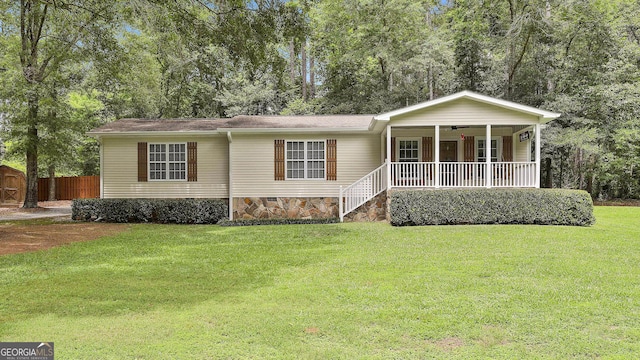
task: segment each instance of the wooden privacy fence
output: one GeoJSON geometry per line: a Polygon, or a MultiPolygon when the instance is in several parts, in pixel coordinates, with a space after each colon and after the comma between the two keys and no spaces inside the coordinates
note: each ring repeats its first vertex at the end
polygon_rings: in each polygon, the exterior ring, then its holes
{"type": "MultiPolygon", "coordinates": [[[[80,176],[78,177],[59,177],[55,178],[55,191],[57,200],[70,200],[78,198],[99,198],[100,194],[100,176],[80,176]]],[[[49,198],[49,178],[38,178],[38,201],[47,201],[49,198]]]]}

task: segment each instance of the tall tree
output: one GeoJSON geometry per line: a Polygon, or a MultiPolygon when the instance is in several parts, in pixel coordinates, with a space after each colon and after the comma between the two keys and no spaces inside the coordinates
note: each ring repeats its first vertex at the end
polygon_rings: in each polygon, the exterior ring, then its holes
{"type": "Polygon", "coordinates": [[[52,121],[53,112],[42,111],[47,101],[51,99],[46,90],[48,81],[57,75],[61,68],[68,62],[87,55],[105,44],[109,45],[113,37],[113,29],[117,23],[114,3],[98,1],[65,1],[21,0],[17,2],[2,3],[10,14],[15,14],[14,18],[7,18],[3,31],[15,37],[19,45],[13,49],[16,53],[9,53],[4,56],[17,56],[21,73],[20,90],[10,101],[17,108],[22,101],[27,105],[22,116],[12,118],[12,126],[18,130],[22,129],[22,139],[26,155],[27,191],[24,207],[37,207],[38,158],[40,145],[40,131],[52,121]]]}

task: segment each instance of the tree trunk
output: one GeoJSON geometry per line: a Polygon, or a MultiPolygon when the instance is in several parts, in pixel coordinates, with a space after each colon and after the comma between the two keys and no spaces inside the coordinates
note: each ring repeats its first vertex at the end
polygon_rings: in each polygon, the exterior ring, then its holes
{"type": "MultiPolygon", "coordinates": [[[[28,104],[29,108],[29,123],[27,131],[26,147],[27,161],[27,193],[24,202],[24,208],[34,208],[38,207],[38,129],[36,125],[38,120],[38,95],[32,92],[29,96],[28,104]]],[[[37,90],[33,89],[34,92],[37,90]]]]}
{"type": "Polygon", "coordinates": [[[38,138],[38,134],[34,119],[37,117],[37,105],[33,105],[30,100],[29,115],[31,119],[28,130],[27,135],[26,162],[26,185],[27,185],[25,201],[23,207],[26,208],[36,208],[38,205],[38,175],[37,171],[38,163],[38,148],[37,144],[38,138]]]}
{"type": "Polygon", "coordinates": [[[306,47],[306,43],[303,43],[301,47],[301,83],[302,97],[303,101],[307,101],[307,78],[306,80],[307,74],[307,66],[306,47]]]}
{"type": "Polygon", "coordinates": [[[550,158],[545,158],[545,166],[546,170],[545,183],[544,187],[547,188],[552,188],[553,186],[552,162],[552,159],[549,157],[550,158]]]}
{"type": "Polygon", "coordinates": [[[295,82],[295,65],[296,61],[294,60],[296,59],[295,52],[295,47],[294,38],[290,38],[289,49],[289,57],[290,75],[290,79],[292,84],[296,83],[295,82]]]}
{"type": "Polygon", "coordinates": [[[434,83],[433,68],[433,64],[430,63],[429,66],[429,71],[428,75],[429,79],[429,100],[433,100],[434,98],[434,83]]]}
{"type": "Polygon", "coordinates": [[[48,201],[56,201],[56,191],[55,170],[55,165],[51,164],[48,168],[49,182],[49,188],[48,201]]]}
{"type": "Polygon", "coordinates": [[[310,70],[309,79],[310,85],[309,98],[311,99],[315,98],[315,60],[312,52],[309,55],[309,72],[310,70]]]}

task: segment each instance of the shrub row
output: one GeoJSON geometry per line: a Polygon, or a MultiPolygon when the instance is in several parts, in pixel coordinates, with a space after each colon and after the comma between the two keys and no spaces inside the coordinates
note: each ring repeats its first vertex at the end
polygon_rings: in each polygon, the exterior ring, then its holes
{"type": "Polygon", "coordinates": [[[270,219],[254,219],[226,220],[221,220],[218,224],[222,226],[244,226],[267,225],[279,225],[302,224],[324,224],[339,223],[339,218],[317,218],[309,219],[287,218],[275,218],[270,219]]]}
{"type": "Polygon", "coordinates": [[[228,216],[228,206],[224,200],[218,199],[75,199],[72,203],[72,219],[84,221],[100,221],[120,223],[154,222],[159,223],[198,224],[214,224],[228,216]]]}
{"type": "Polygon", "coordinates": [[[559,189],[452,189],[433,191],[396,191],[390,196],[391,224],[396,226],[454,224],[534,224],[586,226],[595,223],[592,199],[586,191],[559,189]]]}

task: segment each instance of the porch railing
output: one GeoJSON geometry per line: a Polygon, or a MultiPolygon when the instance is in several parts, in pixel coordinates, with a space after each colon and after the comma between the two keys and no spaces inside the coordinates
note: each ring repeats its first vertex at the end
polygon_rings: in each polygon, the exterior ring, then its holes
{"type": "Polygon", "coordinates": [[[437,172],[435,162],[409,162],[405,163],[393,162],[391,166],[391,187],[405,188],[410,187],[487,187],[487,174],[491,174],[491,187],[535,187],[535,181],[536,167],[534,162],[495,162],[490,164],[490,170],[487,172],[487,164],[483,162],[454,162],[440,163],[437,172]]]}
{"type": "Polygon", "coordinates": [[[345,215],[349,213],[387,189],[386,163],[385,163],[360,179],[352,184],[344,188],[340,187],[339,209],[340,221],[342,222],[345,215]]]}
{"type": "Polygon", "coordinates": [[[427,162],[395,162],[391,164],[391,179],[392,177],[391,187],[435,187],[435,163],[427,162]]]}
{"type": "Polygon", "coordinates": [[[492,187],[536,187],[536,164],[532,162],[498,162],[496,163],[492,163],[494,178],[493,176],[492,187]]]}
{"type": "Polygon", "coordinates": [[[388,188],[433,187],[453,188],[458,187],[487,187],[487,174],[491,175],[491,187],[536,187],[536,164],[532,162],[497,162],[489,164],[489,172],[485,162],[440,163],[438,167],[432,162],[395,162],[390,164],[391,168],[391,180],[387,181],[386,162],[371,172],[347,187],[340,187],[339,208],[340,221],[343,221],[345,215],[351,212],[388,188]]]}

